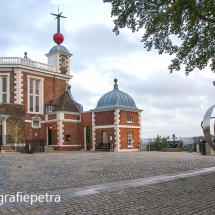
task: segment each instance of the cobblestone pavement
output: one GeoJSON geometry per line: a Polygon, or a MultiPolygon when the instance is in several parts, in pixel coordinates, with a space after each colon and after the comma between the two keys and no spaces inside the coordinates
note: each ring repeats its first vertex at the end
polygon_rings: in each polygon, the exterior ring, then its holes
{"type": "MultiPolygon", "coordinates": [[[[171,174],[204,168],[215,167],[215,156],[203,156],[195,153],[141,152],[124,152],[120,153],[98,152],[58,152],[60,153],[40,154],[29,155],[25,154],[15,155],[0,155],[0,194],[15,194],[20,191],[24,194],[31,193],[31,194],[49,192],[55,193],[60,190],[88,187],[106,183],[125,181],[142,178],[171,174]]],[[[0,205],[0,214],[164,214],[215,214],[215,173],[201,175],[185,178],[181,178],[171,181],[148,185],[144,185],[113,190],[108,190],[104,192],[79,196],[65,199],[61,199],[61,203],[53,203],[49,202],[31,205],[22,205],[6,207],[0,205]]]]}

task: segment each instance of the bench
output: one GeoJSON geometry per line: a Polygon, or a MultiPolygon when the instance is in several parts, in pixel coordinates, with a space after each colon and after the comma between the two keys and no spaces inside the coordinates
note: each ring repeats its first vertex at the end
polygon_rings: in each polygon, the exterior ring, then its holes
{"type": "Polygon", "coordinates": [[[106,150],[106,151],[110,151],[111,147],[111,144],[109,143],[98,143],[100,144],[95,144],[95,151],[106,150]]]}

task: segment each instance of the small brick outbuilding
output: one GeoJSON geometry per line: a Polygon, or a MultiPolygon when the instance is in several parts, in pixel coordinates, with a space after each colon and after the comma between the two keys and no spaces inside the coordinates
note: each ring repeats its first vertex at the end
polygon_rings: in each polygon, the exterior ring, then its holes
{"type": "Polygon", "coordinates": [[[129,95],[122,91],[118,89],[117,79],[114,79],[115,84],[113,90],[107,93],[100,98],[95,109],[91,110],[92,114],[92,138],[93,149],[95,149],[95,144],[103,143],[107,143],[114,144],[115,148],[115,151],[132,150],[139,150],[141,137],[141,110],[137,108],[135,103],[133,99],[129,95]]]}

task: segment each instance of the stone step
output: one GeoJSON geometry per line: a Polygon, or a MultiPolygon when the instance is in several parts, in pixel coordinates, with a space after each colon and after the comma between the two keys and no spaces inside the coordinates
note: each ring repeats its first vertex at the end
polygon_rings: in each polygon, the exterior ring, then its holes
{"type": "Polygon", "coordinates": [[[1,153],[5,153],[8,154],[11,153],[9,154],[14,153],[14,149],[10,146],[2,145],[1,148],[1,153]]]}
{"type": "Polygon", "coordinates": [[[45,146],[44,148],[45,152],[54,152],[55,151],[53,147],[54,146],[45,146]]]}

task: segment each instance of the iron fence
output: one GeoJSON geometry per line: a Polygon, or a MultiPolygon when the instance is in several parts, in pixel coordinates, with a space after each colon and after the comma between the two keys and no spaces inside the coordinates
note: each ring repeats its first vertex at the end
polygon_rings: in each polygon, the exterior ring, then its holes
{"type": "Polygon", "coordinates": [[[26,150],[23,152],[30,153],[44,152],[44,139],[35,139],[33,140],[26,140],[25,143],[26,143],[25,148],[24,150],[26,150]]]}
{"type": "MultiPolygon", "coordinates": [[[[180,141],[183,141],[183,145],[185,146],[189,146],[187,145],[192,144],[192,147],[193,151],[196,151],[196,147],[197,143],[199,145],[201,144],[201,140],[202,136],[196,136],[192,137],[181,137],[176,139],[180,139],[180,141]]],[[[147,147],[146,147],[150,142],[154,142],[156,138],[148,138],[144,139],[141,139],[141,151],[146,151],[147,149],[147,147]]]]}

